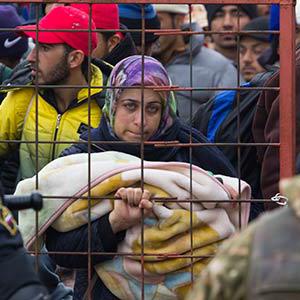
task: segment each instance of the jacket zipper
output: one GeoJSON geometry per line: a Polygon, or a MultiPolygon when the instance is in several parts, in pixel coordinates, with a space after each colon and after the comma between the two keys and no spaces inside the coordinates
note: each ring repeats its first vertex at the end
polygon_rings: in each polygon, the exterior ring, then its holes
{"type": "MultiPolygon", "coordinates": [[[[62,115],[63,114],[58,114],[57,117],[56,122],[56,126],[55,130],[54,137],[53,141],[55,142],[57,138],[57,135],[61,119],[62,115]]],[[[53,142],[52,156],[52,160],[56,159],[55,158],[55,148],[56,144],[54,143],[53,142]]]]}

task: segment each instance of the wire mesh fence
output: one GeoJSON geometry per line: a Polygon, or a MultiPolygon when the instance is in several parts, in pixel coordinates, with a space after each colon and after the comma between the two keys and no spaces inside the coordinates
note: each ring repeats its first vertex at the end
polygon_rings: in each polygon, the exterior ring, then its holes
{"type": "MultiPolygon", "coordinates": [[[[279,1],[229,0],[202,1],[201,4],[220,4],[234,7],[235,26],[216,31],[209,24],[205,30],[193,24],[192,15],[197,1],[179,1],[152,1],[151,4],[172,4],[174,11],[157,10],[161,22],[160,29],[149,23],[148,1],[135,1],[140,13],[139,25],[132,28],[99,28],[93,24],[95,4],[131,4],[127,1],[34,1],[30,3],[34,17],[30,21],[36,25],[14,29],[1,28],[2,33],[9,31],[28,36],[34,43],[17,77],[2,83],[1,90],[7,94],[0,107],[1,118],[0,147],[3,157],[17,153],[20,157],[19,181],[31,177],[18,185],[17,193],[21,194],[35,189],[43,192],[44,206],[42,213],[21,213],[19,222],[28,250],[39,259],[39,255],[50,255],[58,265],[85,270],[78,279],[86,282],[85,299],[93,299],[94,291],[105,286],[117,299],[184,299],[194,280],[214,255],[220,243],[234,231],[246,226],[247,220],[255,205],[281,203],[280,195],[266,198],[261,191],[260,165],[256,158],[259,154],[272,155],[265,149],[275,149],[275,160],[280,153],[280,178],[291,177],[295,172],[296,131],[295,76],[295,3],[291,0],[279,1]],[[280,68],[270,75],[277,78],[275,85],[245,85],[241,75],[241,38],[266,35],[279,37],[280,68]],[[270,142],[254,140],[250,133],[251,127],[242,128],[246,118],[253,119],[255,102],[247,107],[243,107],[247,93],[264,94],[280,99],[278,116],[280,134],[270,142]],[[276,4],[280,7],[280,30],[243,30],[243,5],[276,4]],[[224,82],[209,84],[210,68],[206,63],[213,52],[205,52],[209,43],[219,37],[232,46],[234,55],[224,82]],[[117,35],[122,40],[129,33],[138,40],[134,58],[126,58],[115,67],[103,60],[97,60],[93,54],[98,41],[109,53],[111,37],[117,35]],[[233,95],[231,110],[236,109],[236,115],[223,127],[223,135],[218,135],[217,126],[223,117],[215,113],[207,126],[213,128],[210,135],[201,124],[209,117],[204,104],[219,94],[233,95]],[[123,194],[113,194],[121,187],[139,188],[150,192],[154,212],[128,205],[135,196],[129,195],[125,204],[123,194]],[[76,11],[53,13],[50,6],[77,4],[87,4],[87,14],[76,15],[76,11]],[[178,52],[178,62],[167,59],[159,50],[158,41],[168,46],[163,52],[171,57],[178,52]],[[202,42],[202,65],[196,60],[195,53],[202,42]],[[176,12],[177,8],[186,11],[184,25],[176,12]],[[169,14],[170,24],[164,24],[163,14],[169,14]],[[41,11],[49,8],[48,18],[42,18],[41,11]],[[42,241],[46,242],[47,254],[41,252],[42,241]],[[223,161],[223,154],[231,161],[233,168],[223,161]],[[234,183],[220,174],[238,178],[234,183]],[[247,180],[251,181],[252,196],[249,195],[247,180]],[[162,65],[149,56],[160,58],[162,65]],[[187,114],[186,120],[181,117],[182,111],[187,114]],[[255,183],[260,187],[253,193],[255,183]],[[226,125],[231,127],[231,131],[226,132],[226,125]],[[170,43],[166,43],[170,37],[175,37],[170,43]],[[118,214],[112,214],[118,206],[118,214]],[[136,223],[129,223],[131,217],[136,223]]],[[[24,1],[14,1],[10,3],[21,5],[24,1]]],[[[223,105],[221,100],[214,105],[223,105]]]]}

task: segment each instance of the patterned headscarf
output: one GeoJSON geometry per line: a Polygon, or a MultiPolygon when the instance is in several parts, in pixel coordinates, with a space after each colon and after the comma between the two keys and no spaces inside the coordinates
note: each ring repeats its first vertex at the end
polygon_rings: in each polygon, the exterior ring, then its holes
{"type": "MultiPolygon", "coordinates": [[[[142,63],[144,66],[144,86],[162,87],[171,85],[171,81],[165,69],[160,62],[153,58],[145,55],[143,63],[141,55],[134,55],[121,60],[113,69],[109,78],[106,93],[105,104],[103,111],[106,118],[112,130],[114,126],[114,118],[116,110],[116,104],[121,94],[126,87],[131,87],[135,86],[140,87],[142,86],[142,63]],[[112,89],[108,87],[118,87],[112,89]]],[[[155,136],[163,134],[173,123],[174,118],[176,118],[176,104],[173,92],[167,91],[157,92],[161,95],[163,109],[160,124],[155,136]]]]}

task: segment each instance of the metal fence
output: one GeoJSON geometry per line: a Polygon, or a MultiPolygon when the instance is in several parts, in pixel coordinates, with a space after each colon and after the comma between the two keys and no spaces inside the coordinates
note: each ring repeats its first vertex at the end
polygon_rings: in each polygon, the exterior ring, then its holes
{"type": "MultiPolygon", "coordinates": [[[[294,7],[296,1],[290,0],[214,0],[202,0],[200,4],[229,4],[233,5],[246,4],[280,4],[280,31],[271,31],[267,33],[279,34],[280,40],[280,87],[261,87],[253,89],[280,91],[280,143],[273,143],[272,146],[280,148],[280,178],[291,177],[295,172],[295,149],[296,131],[295,121],[296,117],[295,88],[295,15],[294,7]]],[[[93,269],[92,256],[105,255],[128,256],[135,256],[139,258],[141,265],[141,282],[144,287],[145,257],[169,257],[173,259],[190,259],[191,263],[190,275],[192,282],[194,278],[193,269],[193,261],[199,258],[193,251],[192,245],[190,254],[163,253],[160,255],[156,253],[146,253],[144,249],[144,230],[142,225],[141,236],[141,250],[139,254],[121,253],[91,252],[91,209],[93,200],[107,199],[110,197],[94,197],[91,193],[91,153],[88,157],[88,191],[85,197],[78,198],[88,200],[88,246],[87,251],[81,252],[56,253],[56,254],[81,255],[87,256],[88,260],[87,266],[88,272],[88,298],[91,299],[92,280],[91,271],[93,269]]],[[[196,143],[192,141],[191,116],[190,118],[190,143],[179,143],[175,140],[166,142],[160,141],[145,141],[142,133],[140,152],[141,164],[141,188],[144,189],[144,145],[152,144],[156,147],[188,147],[190,151],[190,199],[186,200],[165,197],[152,199],[156,202],[163,203],[178,201],[188,202],[192,213],[194,202],[199,201],[192,196],[192,178],[193,174],[191,163],[195,147],[208,147],[216,145],[220,147],[228,146],[236,148],[238,158],[243,147],[249,147],[266,146],[266,144],[256,143],[244,143],[239,139],[232,143],[196,143]]],[[[18,139],[12,140],[2,140],[0,143],[19,144],[25,143],[35,145],[35,157],[36,172],[40,169],[39,152],[39,146],[46,144],[52,145],[52,149],[59,144],[69,145],[79,143],[78,140],[42,140],[38,132],[40,116],[38,112],[39,108],[38,94],[43,89],[56,88],[48,85],[35,84],[31,85],[19,85],[14,88],[35,89],[35,139],[25,142],[18,139]]],[[[193,4],[199,4],[199,1],[186,0],[160,1],[152,0],[151,4],[188,4],[190,25],[188,30],[182,31],[145,29],[145,21],[143,17],[142,27],[136,31],[142,32],[141,39],[141,54],[145,55],[145,33],[154,32],[158,36],[180,34],[185,36],[229,33],[237,35],[237,49],[239,49],[239,36],[244,33],[239,26],[237,31],[224,31],[220,32],[206,31],[195,32],[191,28],[191,13],[193,4]]],[[[239,60],[238,64],[237,86],[203,88],[199,82],[189,87],[167,86],[156,91],[189,91],[191,95],[196,91],[203,90],[217,91],[222,90],[237,90],[238,107],[240,101],[239,92],[252,88],[240,87],[239,60]]],[[[90,83],[91,75],[91,57],[88,56],[88,85],[83,87],[87,87],[89,92],[87,125],[91,128],[91,87],[90,83]]],[[[84,1],[66,0],[64,1],[55,1],[55,3],[124,3],[128,4],[132,1],[84,1]]],[[[50,196],[45,194],[44,199],[51,198],[66,199],[77,197],[73,195],[60,195],[50,196]]],[[[190,55],[190,73],[181,75],[189,77],[190,82],[194,82],[193,73],[192,55],[190,55]]],[[[140,4],[142,8],[142,16],[145,17],[144,4],[150,3],[146,1],[135,1],[135,4],[140,4]]],[[[34,188],[38,189],[42,179],[37,172],[34,188]]],[[[142,78],[141,85],[141,91],[142,107],[144,104],[144,93],[145,87],[142,78]]],[[[41,255],[38,242],[36,241],[33,253],[37,256],[41,255]]],[[[39,214],[32,221],[38,231],[39,214]]],[[[144,288],[140,288],[140,299],[146,299],[144,288]]],[[[190,241],[193,246],[193,226],[190,226],[190,241]]],[[[254,199],[251,201],[262,202],[273,202],[269,199],[254,199]]],[[[92,143],[90,133],[88,128],[89,136],[87,143],[90,150],[92,143]]],[[[49,1],[30,1],[37,4],[54,3],[49,1]]],[[[59,87],[71,89],[81,86],[65,85],[59,87]]],[[[239,197],[237,201],[241,203],[250,201],[239,197]]],[[[104,84],[98,88],[105,90],[110,87],[104,84]]],[[[35,29],[37,39],[42,29],[35,29]]],[[[193,112],[192,101],[189,108],[190,116],[193,112]]],[[[212,255],[201,255],[200,258],[210,258],[212,255]]],[[[240,132],[239,117],[237,123],[237,131],[240,132]]],[[[25,1],[9,1],[9,2],[19,4],[25,1]]],[[[241,171],[239,165],[237,172],[240,178],[241,171]]],[[[36,14],[38,15],[40,6],[36,6],[36,14]]],[[[98,30],[96,32],[109,32],[110,30],[98,30]]],[[[114,142],[102,141],[97,144],[110,143],[114,142]]],[[[190,214],[190,225],[193,221],[192,214],[190,214]]],[[[91,42],[91,28],[88,40],[91,42]]],[[[120,32],[134,31],[134,30],[120,30],[120,32]]],[[[8,2],[0,0],[0,4],[8,2]]],[[[88,50],[91,54],[91,44],[88,50]]],[[[38,40],[35,45],[39,48],[38,40]]],[[[4,27],[1,31],[8,31],[4,27]]],[[[142,109],[142,121],[144,117],[142,109]]],[[[128,143],[124,142],[124,147],[128,143]]]]}

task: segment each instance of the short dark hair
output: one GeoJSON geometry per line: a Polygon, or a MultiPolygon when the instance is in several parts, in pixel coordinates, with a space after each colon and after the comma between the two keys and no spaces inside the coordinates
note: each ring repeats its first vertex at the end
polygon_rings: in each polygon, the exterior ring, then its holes
{"type": "Polygon", "coordinates": [[[98,32],[102,34],[106,42],[117,32],[114,31],[107,31],[103,32],[98,32]]]}

